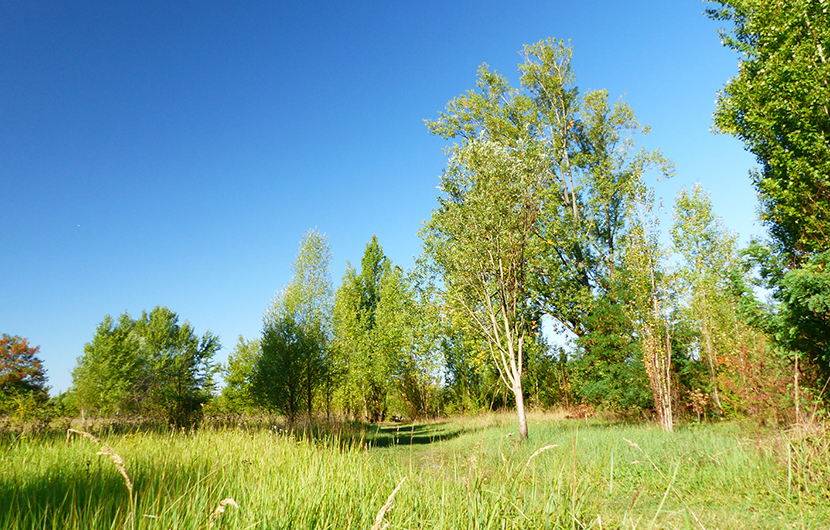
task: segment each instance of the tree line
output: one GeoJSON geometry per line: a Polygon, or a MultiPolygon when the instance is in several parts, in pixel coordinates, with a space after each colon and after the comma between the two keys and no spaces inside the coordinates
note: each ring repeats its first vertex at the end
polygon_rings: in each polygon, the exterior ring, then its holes
{"type": "Polygon", "coordinates": [[[720,32],[726,45],[741,54],[740,72],[719,95],[715,126],[742,139],[762,166],[751,174],[770,239],[739,248],[736,237],[713,211],[708,193],[699,185],[681,191],[674,201],[667,245],[661,235],[659,210],[647,177],[672,178],[675,165],[660,152],[639,148],[638,139],[649,132],[625,101],[610,101],[606,90],[579,92],[571,66],[572,50],[566,43],[549,39],[523,48],[518,87],[485,64],[478,71],[476,88],[456,97],[427,126],[430,132],[451,142],[437,207],[422,229],[423,252],[410,271],[394,265],[373,236],[356,268],[349,264],[336,290],[330,277],[330,249],[325,235],[313,229],[302,238],[291,278],[265,309],[261,335],[239,340],[225,365],[212,363],[219,339],[209,333],[200,338],[168,308],[158,307],[135,321],[127,314],[102,322],[73,373],[72,395],[79,407],[102,413],[158,414],[180,424],[196,421],[204,410],[231,412],[273,411],[295,420],[299,415],[334,414],[375,422],[398,416],[413,418],[502,407],[516,408],[521,438],[527,436],[526,407],[597,408],[653,418],[670,431],[678,414],[693,419],[754,415],[778,422],[798,420],[802,404],[820,402],[830,373],[830,252],[827,229],[830,212],[830,121],[828,117],[830,24],[820,2],[724,0],[708,16],[733,24],[720,32]],[[544,328],[569,338],[564,345],[549,345],[544,328]],[[220,370],[226,384],[217,395],[213,376],[220,370]],[[769,301],[759,298],[760,287],[773,294],[769,301]]]}

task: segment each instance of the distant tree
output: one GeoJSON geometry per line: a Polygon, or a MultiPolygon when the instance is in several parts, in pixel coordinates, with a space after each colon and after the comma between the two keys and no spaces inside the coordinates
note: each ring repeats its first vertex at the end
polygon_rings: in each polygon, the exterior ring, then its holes
{"type": "Polygon", "coordinates": [[[246,340],[240,335],[233,351],[229,354],[227,363],[222,365],[220,371],[226,381],[221,396],[224,401],[223,406],[232,412],[243,412],[252,410],[256,406],[252,392],[252,388],[256,365],[261,355],[260,339],[246,340]]]}
{"type": "Polygon", "coordinates": [[[598,300],[586,323],[591,332],[577,338],[576,357],[571,366],[577,393],[585,402],[596,407],[625,412],[652,408],[654,401],[645,367],[641,344],[637,338],[633,323],[625,308],[631,302],[621,288],[617,288],[613,299],[605,298],[598,300]]]}
{"type": "MultiPolygon", "coordinates": [[[[293,265],[294,275],[287,285],[278,293],[265,313],[261,343],[262,354],[256,364],[253,389],[254,396],[263,406],[287,414],[293,421],[302,406],[309,415],[313,412],[314,396],[320,391],[329,389],[331,361],[329,351],[331,336],[332,291],[329,270],[331,255],[326,236],[315,229],[308,232],[303,237],[297,257],[293,265]]],[[[328,392],[323,395],[328,404],[328,392]]]]}
{"type": "Polygon", "coordinates": [[[709,376],[708,394],[718,415],[723,413],[718,384],[719,358],[725,349],[721,347],[725,334],[733,334],[735,330],[724,330],[723,325],[727,322],[719,316],[725,311],[729,311],[729,294],[730,272],[737,262],[736,236],[728,232],[719,218],[713,214],[710,197],[698,184],[690,192],[684,189],[677,195],[674,208],[674,224],[670,230],[673,248],[683,259],[677,277],[684,293],[686,313],[699,337],[701,358],[706,365],[709,376]]]}
{"type": "Polygon", "coordinates": [[[661,427],[668,432],[673,432],[672,341],[673,337],[672,321],[674,306],[671,300],[670,279],[666,276],[663,266],[665,251],[659,243],[658,220],[653,211],[653,196],[651,190],[645,190],[637,202],[632,203],[630,216],[635,219],[622,251],[624,258],[624,278],[630,297],[625,309],[632,323],[636,336],[639,340],[645,368],[652,393],[653,401],[661,427]]]}
{"type": "Polygon", "coordinates": [[[15,402],[22,399],[33,400],[37,403],[44,404],[48,398],[48,390],[46,386],[46,377],[42,362],[37,356],[40,346],[30,346],[27,339],[17,336],[11,336],[4,333],[0,338],[0,414],[10,412],[15,406],[15,402]]]}
{"type": "Polygon", "coordinates": [[[387,412],[387,397],[390,387],[391,368],[386,328],[377,329],[377,312],[381,303],[383,279],[391,273],[391,262],[384,254],[376,235],[367,244],[361,262],[361,269],[359,274],[349,263],[341,286],[336,293],[334,325],[338,359],[337,363],[340,374],[345,408],[355,415],[360,415],[373,422],[384,420],[387,412]]]}
{"type": "Polygon", "coordinates": [[[152,377],[147,352],[142,347],[141,336],[136,332],[135,320],[126,312],[119,316],[117,322],[108,314],[98,326],[92,340],[84,346],[84,355],[79,358],[72,374],[73,381],[71,391],[81,409],[106,415],[126,413],[142,413],[147,402],[152,377]]]}
{"type": "Polygon", "coordinates": [[[364,342],[368,339],[360,322],[359,295],[357,287],[357,273],[352,264],[348,263],[340,286],[335,293],[332,322],[333,326],[333,338],[332,343],[333,363],[330,371],[339,395],[339,401],[342,409],[354,418],[364,414],[363,376],[359,371],[362,365],[364,342]]]}
{"type": "Polygon", "coordinates": [[[308,365],[318,353],[317,349],[318,345],[306,334],[301,326],[288,313],[276,313],[268,316],[268,321],[264,327],[261,342],[262,354],[257,360],[254,371],[253,383],[251,388],[254,398],[258,404],[270,410],[286,415],[293,424],[303,406],[309,402],[306,375],[308,365]]]}
{"type": "Polygon", "coordinates": [[[221,347],[218,337],[209,332],[199,338],[188,321],[180,325],[178,315],[163,306],[158,306],[148,313],[144,310],[140,319],[134,320],[125,311],[116,324],[108,314],[98,327],[92,341],[86,344],[74,370],[72,391],[75,395],[81,408],[104,414],[127,412],[161,416],[177,426],[191,425],[201,419],[202,407],[212,396],[214,367],[211,361],[214,355],[221,347]]]}
{"type": "Polygon", "coordinates": [[[379,354],[387,357],[392,385],[398,392],[410,418],[422,418],[434,415],[438,409],[437,397],[442,374],[443,360],[440,346],[441,332],[440,308],[437,302],[435,289],[420,270],[405,276],[399,267],[395,267],[381,279],[379,304],[376,313],[375,341],[379,354]]]}

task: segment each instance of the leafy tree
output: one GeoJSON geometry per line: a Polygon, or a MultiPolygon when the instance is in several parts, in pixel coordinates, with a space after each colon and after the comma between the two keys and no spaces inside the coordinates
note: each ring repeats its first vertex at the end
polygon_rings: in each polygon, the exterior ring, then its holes
{"type": "Polygon", "coordinates": [[[769,228],[778,252],[783,254],[793,265],[798,266],[812,255],[830,249],[830,114],[830,62],[830,19],[826,2],[818,0],[718,0],[719,7],[706,10],[712,19],[731,22],[732,27],[719,33],[725,45],[740,54],[739,74],[728,82],[719,95],[715,123],[719,130],[729,133],[742,140],[759,161],[761,169],[750,174],[761,201],[762,218],[769,228]]]}
{"type": "Polygon", "coordinates": [[[135,322],[126,311],[119,317],[117,322],[108,314],[98,326],[92,340],[84,346],[84,355],[78,358],[77,364],[72,373],[73,381],[71,392],[75,397],[80,409],[107,415],[125,413],[141,413],[148,398],[149,388],[153,378],[150,369],[147,351],[142,348],[141,339],[136,330],[135,322]]]}
{"type": "MultiPolygon", "coordinates": [[[[633,136],[646,132],[625,103],[609,104],[607,91],[594,91],[580,97],[570,65],[572,51],[566,44],[549,40],[525,47],[520,89],[511,88],[506,79],[482,65],[478,74],[478,88],[450,101],[445,112],[428,125],[432,133],[461,142],[450,148],[450,163],[442,179],[443,198],[430,226],[433,252],[448,275],[469,282],[453,298],[466,300],[467,311],[487,317],[475,319],[479,326],[498,351],[521,360],[518,344],[524,345],[526,329],[534,306],[553,318],[558,325],[580,337],[590,331],[585,326],[596,296],[608,291],[623,258],[618,250],[627,236],[631,205],[642,193],[644,172],[654,168],[669,176],[673,165],[658,152],[636,151],[633,136]],[[460,244],[463,231],[470,237],[469,248],[460,244]],[[498,296],[505,309],[501,311],[493,296],[498,296]],[[459,250],[454,258],[448,250],[452,248],[459,250]],[[494,331],[495,321],[504,329],[494,331]]],[[[504,379],[516,391],[522,363],[501,362],[504,379]]]]}
{"type": "Polygon", "coordinates": [[[442,176],[442,188],[446,194],[426,227],[426,246],[442,272],[449,299],[461,310],[466,312],[478,330],[484,337],[504,383],[514,396],[518,415],[520,438],[524,440],[528,436],[522,381],[525,342],[529,331],[531,312],[527,288],[528,254],[539,207],[539,199],[533,194],[535,173],[529,166],[526,150],[512,150],[487,139],[471,138],[453,149],[449,167],[442,176]]]}
{"type": "Polygon", "coordinates": [[[625,307],[639,341],[657,415],[663,429],[669,432],[673,431],[672,385],[672,315],[673,305],[669,288],[670,282],[662,268],[664,250],[658,242],[658,221],[653,211],[653,197],[651,191],[645,191],[638,203],[633,203],[631,216],[637,219],[628,234],[623,251],[625,267],[625,280],[630,296],[630,301],[625,307]]]}
{"type": "Polygon", "coordinates": [[[592,405],[620,411],[639,410],[653,407],[653,398],[643,360],[641,344],[636,338],[631,319],[624,308],[629,301],[619,297],[612,301],[609,297],[599,300],[586,321],[586,326],[593,331],[577,338],[577,355],[572,368],[575,374],[576,391],[585,402],[592,405]]]}
{"type": "Polygon", "coordinates": [[[363,378],[358,370],[358,361],[362,360],[363,344],[366,338],[360,322],[359,300],[360,296],[356,288],[357,274],[353,266],[348,262],[340,287],[336,291],[332,318],[333,330],[332,350],[333,354],[333,363],[330,371],[335,381],[335,385],[339,390],[342,409],[353,417],[363,413],[363,394],[361,382],[363,378]]]}
{"type": "Polygon", "coordinates": [[[730,270],[734,267],[736,259],[736,236],[725,229],[720,219],[713,214],[710,197],[698,184],[690,192],[684,189],[677,195],[674,208],[674,224],[670,230],[673,247],[684,260],[678,272],[678,278],[687,296],[686,305],[688,317],[699,335],[701,358],[705,362],[709,378],[709,397],[719,415],[724,412],[719,394],[718,375],[719,356],[725,352],[723,346],[725,336],[734,332],[723,327],[730,319],[720,318],[725,311],[729,311],[729,290],[730,270]]]}
{"type": "Polygon", "coordinates": [[[761,202],[761,217],[769,229],[773,247],[771,252],[756,247],[750,252],[767,260],[767,279],[779,306],[769,317],[778,345],[791,351],[796,365],[801,351],[820,368],[820,380],[830,376],[827,348],[830,343],[830,330],[824,325],[830,318],[821,290],[826,280],[825,261],[830,248],[830,105],[830,19],[826,2],[819,0],[718,0],[719,7],[706,10],[711,18],[732,23],[731,28],[720,32],[724,45],[740,53],[739,74],[730,80],[720,94],[714,120],[718,129],[740,138],[761,164],[760,170],[750,173],[761,202]]]}
{"type": "Polygon", "coordinates": [[[73,372],[73,391],[81,408],[104,414],[127,412],[162,416],[172,423],[182,426],[193,424],[201,418],[201,408],[210,399],[212,392],[213,356],[221,347],[218,337],[208,331],[200,338],[189,323],[179,324],[179,316],[164,306],[158,306],[149,313],[143,311],[139,319],[133,320],[127,312],[121,315],[117,323],[108,315],[98,327],[92,341],[84,346],[84,353],[73,372]]]}
{"type": "Polygon", "coordinates": [[[259,404],[269,409],[286,415],[292,423],[295,420],[302,406],[309,403],[307,378],[309,365],[318,352],[318,345],[290,315],[286,313],[269,315],[267,323],[264,327],[261,341],[262,353],[255,366],[252,389],[253,396],[259,404]]]}
{"type": "Polygon", "coordinates": [[[15,403],[22,399],[31,400],[36,404],[42,405],[48,398],[45,370],[42,364],[42,360],[37,357],[39,346],[31,346],[26,338],[4,334],[0,338],[0,414],[9,412],[15,408],[15,403]]]}
{"type": "Polygon", "coordinates": [[[349,263],[340,288],[336,294],[334,324],[339,356],[338,362],[340,373],[343,377],[343,390],[346,409],[356,415],[361,414],[370,421],[375,422],[383,419],[387,412],[387,400],[391,379],[391,366],[389,354],[390,335],[395,332],[385,328],[377,329],[377,313],[382,301],[382,284],[392,269],[390,260],[385,256],[375,235],[367,245],[361,261],[361,270],[359,274],[349,263]]]}
{"type": "Polygon", "coordinates": [[[423,276],[416,273],[405,276],[397,266],[381,278],[380,299],[376,313],[376,343],[381,354],[389,360],[390,376],[406,407],[408,415],[413,418],[427,417],[436,414],[438,405],[437,398],[443,364],[440,347],[441,329],[440,307],[437,303],[435,289],[423,276]]]}
{"type": "Polygon", "coordinates": [[[330,363],[328,348],[331,332],[331,321],[332,302],[329,266],[331,255],[326,236],[315,229],[306,233],[302,239],[297,257],[293,265],[294,274],[291,280],[274,299],[265,313],[261,344],[262,354],[256,365],[253,389],[254,395],[261,404],[287,414],[293,422],[302,405],[308,415],[312,415],[315,396],[321,388],[326,390],[330,363]]]}
{"type": "Polygon", "coordinates": [[[223,374],[226,385],[222,391],[223,406],[231,411],[250,411],[256,406],[252,392],[253,380],[256,364],[261,356],[260,340],[246,340],[240,335],[233,351],[229,354],[227,364],[221,366],[220,370],[223,374]]]}

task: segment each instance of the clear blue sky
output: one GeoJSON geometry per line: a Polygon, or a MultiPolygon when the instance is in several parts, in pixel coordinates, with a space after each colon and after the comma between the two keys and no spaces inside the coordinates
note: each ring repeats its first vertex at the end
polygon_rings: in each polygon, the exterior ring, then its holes
{"type": "Polygon", "coordinates": [[[217,359],[224,360],[240,334],[252,339],[260,332],[262,312],[275,292],[287,283],[302,234],[314,226],[327,234],[333,251],[332,278],[338,286],[347,262],[358,262],[369,238],[376,233],[388,257],[407,268],[419,252],[418,228],[436,205],[438,178],[446,162],[442,140],[429,136],[422,120],[435,118],[450,98],[474,87],[476,69],[484,61],[516,83],[521,45],[549,37],[571,39],[579,89],[607,88],[613,98],[623,95],[642,121],[654,128],[644,145],[660,149],[677,163],[677,177],[654,185],[668,210],[678,189],[699,181],[711,191],[716,212],[745,239],[763,231],[755,220],[756,198],[746,173],[755,162],[735,139],[709,132],[717,90],[737,71],[737,57],[720,45],[715,24],[703,15],[706,4],[696,0],[496,2],[207,2],[45,2],[37,0],[7,0],[0,5],[0,217],[0,332],[24,336],[39,345],[53,392],[69,388],[72,368],[103,317],[165,305],[192,323],[200,334],[210,328],[225,344],[217,359]]]}

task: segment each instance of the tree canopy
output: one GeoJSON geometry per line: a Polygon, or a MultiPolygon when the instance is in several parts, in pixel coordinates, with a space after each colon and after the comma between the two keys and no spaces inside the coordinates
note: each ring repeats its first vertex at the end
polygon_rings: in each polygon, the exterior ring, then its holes
{"type": "Polygon", "coordinates": [[[42,360],[37,355],[39,351],[39,346],[31,346],[26,338],[18,336],[12,336],[4,333],[0,338],[0,413],[4,413],[14,407],[15,400],[26,398],[31,398],[38,402],[44,402],[48,396],[46,384],[46,375],[42,360]]]}
{"type": "Polygon", "coordinates": [[[740,54],[739,74],[728,82],[719,95],[715,123],[719,130],[734,135],[745,143],[748,150],[756,156],[762,167],[751,175],[761,202],[762,218],[768,227],[778,250],[796,264],[808,259],[810,255],[830,248],[830,109],[830,16],[826,2],[819,0],[717,0],[720,7],[707,10],[712,19],[731,22],[732,26],[721,31],[724,45],[740,54]]]}
{"type": "Polygon", "coordinates": [[[211,359],[221,347],[219,339],[209,331],[199,338],[188,321],[179,325],[179,315],[163,306],[158,306],[149,312],[143,311],[141,317],[135,320],[125,311],[116,322],[109,315],[99,324],[92,341],[86,344],[73,373],[72,393],[76,396],[79,406],[92,412],[107,414],[118,413],[137,413],[160,416],[177,425],[186,426],[200,420],[202,406],[212,396],[214,367],[211,359]]]}

